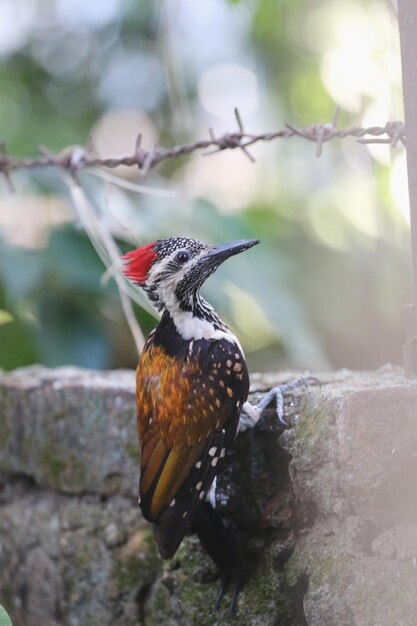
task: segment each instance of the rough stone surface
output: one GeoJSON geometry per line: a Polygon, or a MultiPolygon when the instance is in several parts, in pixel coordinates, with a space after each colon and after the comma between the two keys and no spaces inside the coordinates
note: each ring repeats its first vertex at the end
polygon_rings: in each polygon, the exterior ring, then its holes
{"type": "Polygon", "coordinates": [[[371,626],[411,626],[416,623],[417,553],[417,492],[415,478],[417,474],[417,382],[405,379],[390,368],[384,368],[377,373],[347,376],[345,381],[323,386],[319,392],[306,394],[301,407],[302,417],[296,427],[282,436],[281,443],[292,456],[289,469],[294,495],[294,509],[299,526],[295,549],[286,566],[308,577],[308,588],[304,598],[305,619],[309,626],[320,626],[329,624],[371,626]]]}
{"type": "Polygon", "coordinates": [[[0,436],[0,469],[9,474],[21,474],[32,477],[38,485],[51,488],[64,493],[91,493],[109,495],[116,493],[134,496],[137,490],[137,437],[135,429],[134,404],[135,377],[132,371],[102,372],[85,371],[71,366],[54,370],[35,366],[17,370],[11,374],[4,374],[0,388],[1,425],[0,436]]]}
{"type": "MultiPolygon", "coordinates": [[[[0,377],[0,599],[11,615],[14,626],[193,626],[212,624],[237,624],[256,626],[414,626],[417,582],[417,382],[405,379],[399,371],[388,367],[374,373],[341,372],[320,376],[323,385],[298,392],[287,407],[294,428],[281,432],[271,411],[257,429],[240,435],[218,482],[218,505],[235,529],[242,550],[248,581],[239,601],[237,617],[229,616],[227,596],[218,614],[211,612],[219,586],[216,571],[194,537],[187,537],[172,561],[164,564],[157,555],[150,527],[142,519],[135,499],[138,481],[133,372],[92,373],[74,368],[57,369],[27,368],[0,377]]],[[[253,401],[265,389],[294,375],[253,375],[253,401]]]]}

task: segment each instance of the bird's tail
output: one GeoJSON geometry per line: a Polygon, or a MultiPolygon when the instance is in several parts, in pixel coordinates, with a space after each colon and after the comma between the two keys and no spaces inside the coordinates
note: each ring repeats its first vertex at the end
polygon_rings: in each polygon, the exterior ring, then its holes
{"type": "Polygon", "coordinates": [[[224,524],[221,516],[217,510],[212,507],[210,503],[206,501],[201,505],[196,514],[190,527],[191,531],[197,534],[203,547],[219,569],[221,581],[221,588],[215,606],[216,610],[229,584],[233,584],[233,590],[231,606],[232,613],[236,611],[237,600],[238,596],[244,585],[243,565],[237,543],[235,538],[224,524]]]}

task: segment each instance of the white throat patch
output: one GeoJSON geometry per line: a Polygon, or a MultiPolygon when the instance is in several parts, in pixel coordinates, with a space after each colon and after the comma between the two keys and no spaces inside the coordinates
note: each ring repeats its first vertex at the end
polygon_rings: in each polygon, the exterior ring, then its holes
{"type": "Polygon", "coordinates": [[[207,320],[201,319],[193,316],[191,312],[182,311],[178,309],[175,312],[170,309],[170,313],[179,334],[186,340],[211,339],[225,339],[230,342],[234,343],[242,350],[239,342],[234,334],[229,329],[221,330],[214,327],[213,323],[207,320]]]}

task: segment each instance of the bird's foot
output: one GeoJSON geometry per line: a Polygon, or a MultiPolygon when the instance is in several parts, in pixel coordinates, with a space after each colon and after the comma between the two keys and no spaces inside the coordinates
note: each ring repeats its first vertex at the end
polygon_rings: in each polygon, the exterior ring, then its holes
{"type": "Polygon", "coordinates": [[[281,385],[276,386],[269,391],[255,407],[255,409],[259,412],[260,416],[269,405],[274,401],[276,402],[276,413],[278,420],[282,426],[288,429],[289,425],[284,416],[284,395],[297,388],[314,384],[320,385],[320,381],[315,376],[307,375],[289,381],[281,385]]]}
{"type": "Polygon", "coordinates": [[[277,386],[268,391],[258,404],[253,405],[248,402],[244,403],[239,420],[239,433],[256,425],[264,412],[266,408],[270,406],[272,402],[276,401],[276,413],[279,422],[285,429],[289,427],[284,415],[284,396],[289,392],[301,386],[307,386],[311,384],[320,384],[320,382],[315,376],[307,375],[288,381],[288,382],[277,386]]]}

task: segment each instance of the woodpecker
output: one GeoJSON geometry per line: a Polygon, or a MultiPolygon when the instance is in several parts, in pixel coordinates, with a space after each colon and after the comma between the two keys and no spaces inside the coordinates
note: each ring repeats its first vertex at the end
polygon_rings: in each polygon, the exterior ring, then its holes
{"type": "Polygon", "coordinates": [[[142,288],[161,315],[160,322],[147,338],[136,371],[137,422],[140,454],[140,505],[144,518],[153,524],[154,534],[162,559],[172,559],[187,531],[195,532],[220,571],[221,589],[216,603],[217,607],[229,583],[233,584],[232,612],[236,609],[237,597],[243,585],[242,565],[235,540],[213,505],[213,486],[220,467],[237,434],[240,417],[242,429],[256,424],[261,410],[277,396],[273,389],[260,407],[248,407],[249,375],[243,351],[238,340],[207,301],[200,295],[200,288],[206,280],[226,259],[249,249],[259,243],[257,239],[236,241],[214,246],[186,237],[173,237],[156,241],[129,252],[123,258],[125,275],[135,284],[142,288]]]}

